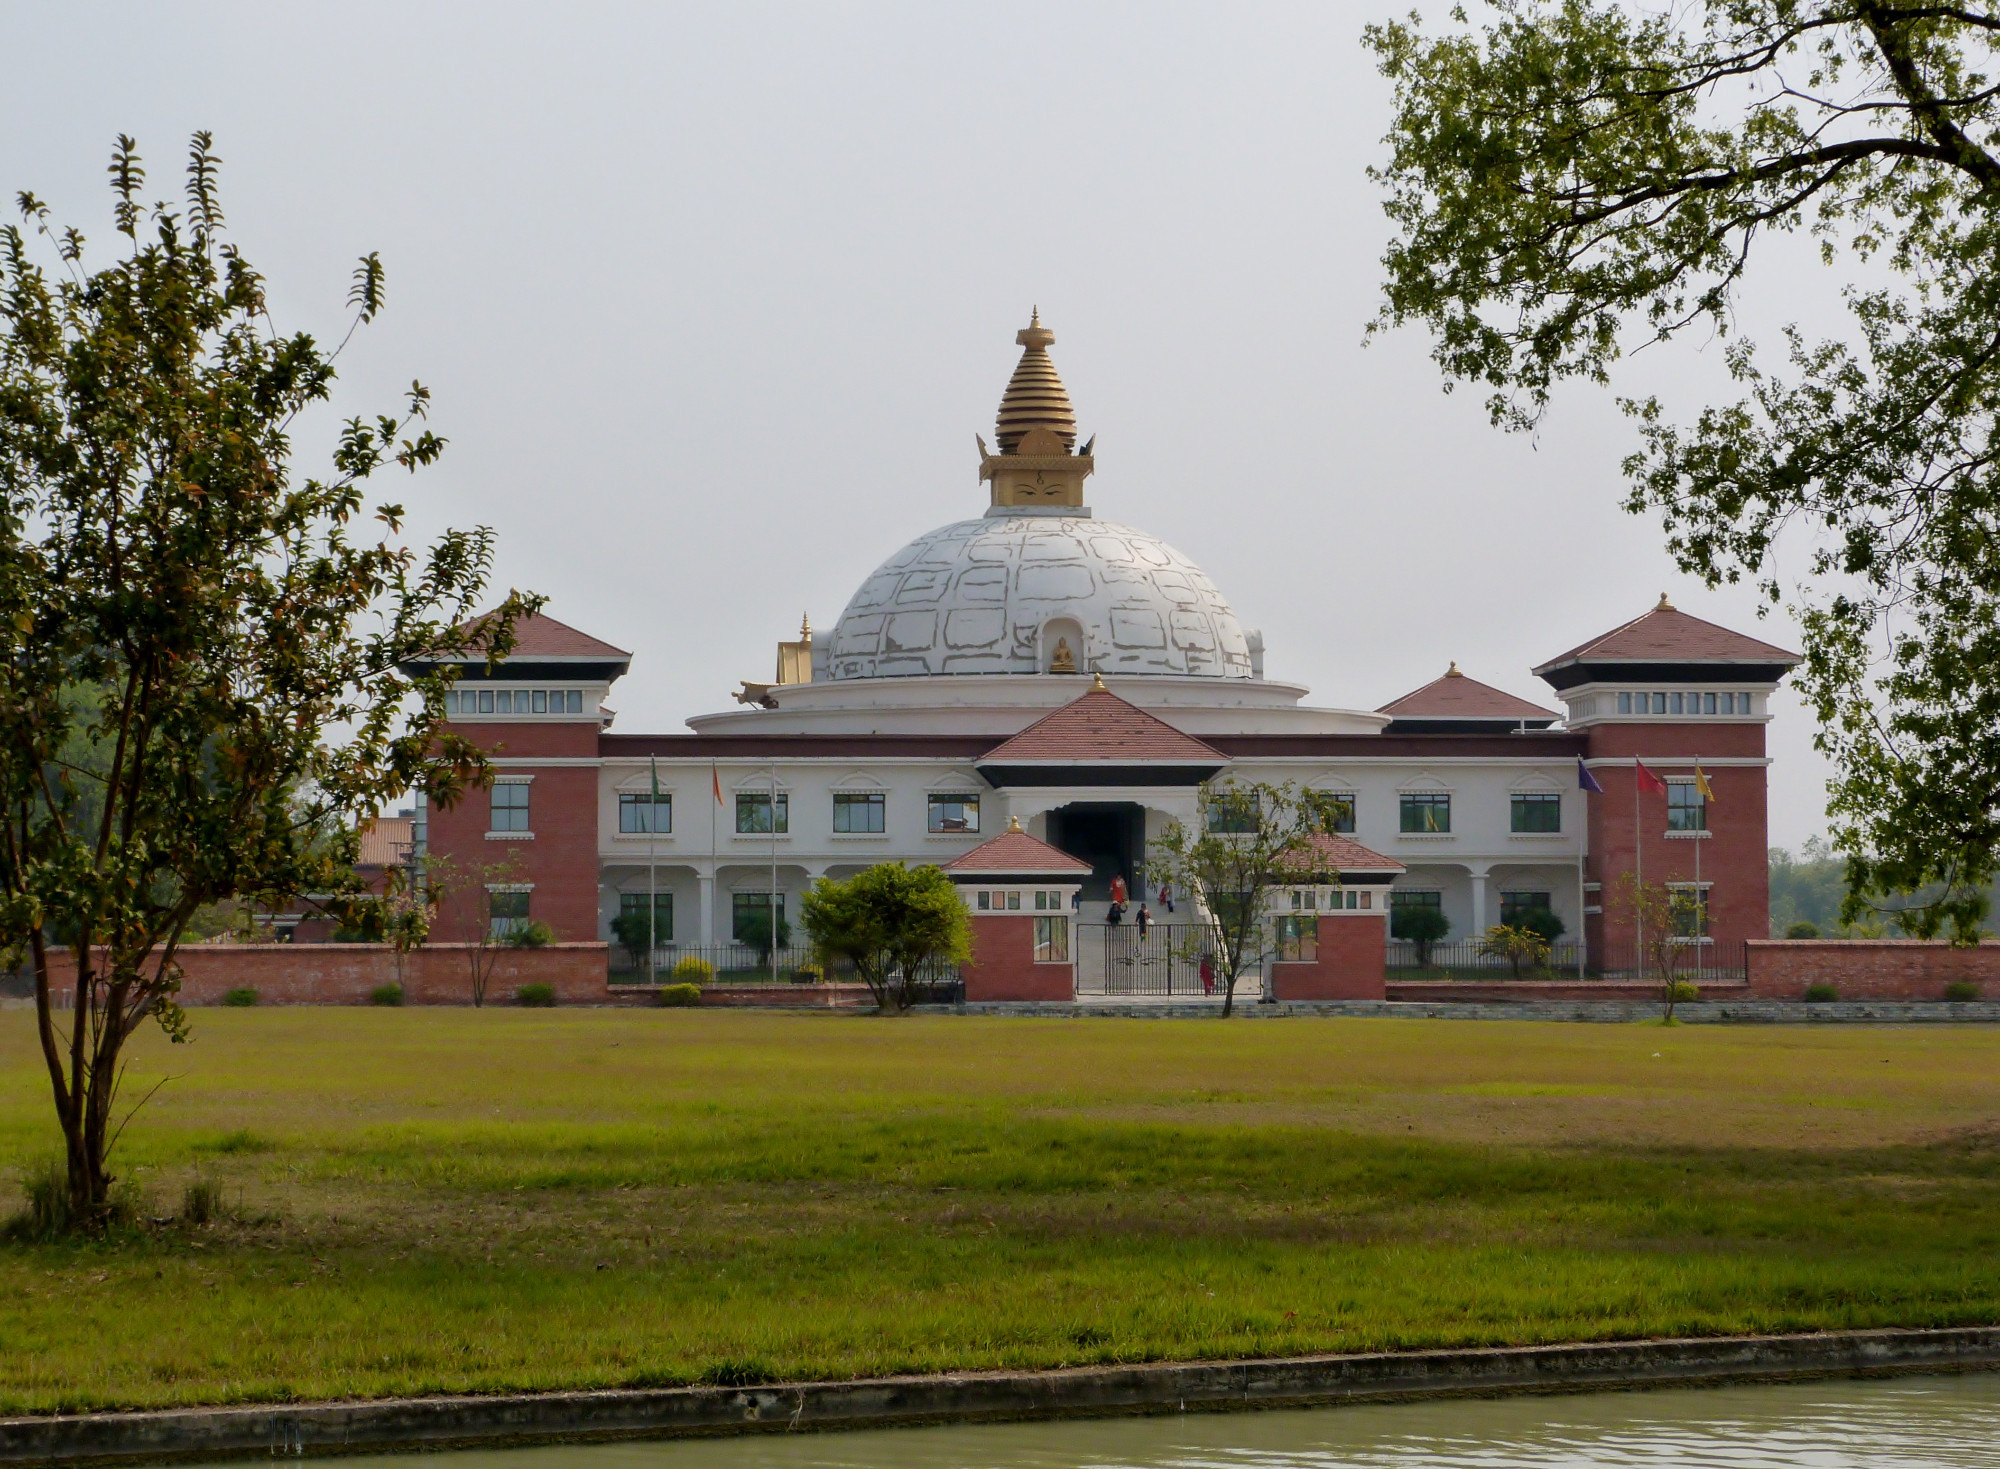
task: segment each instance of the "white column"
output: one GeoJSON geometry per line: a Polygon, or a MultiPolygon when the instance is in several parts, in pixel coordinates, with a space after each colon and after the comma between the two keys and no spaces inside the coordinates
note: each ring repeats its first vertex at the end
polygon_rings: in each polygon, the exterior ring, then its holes
{"type": "Polygon", "coordinates": [[[700,944],[704,947],[711,947],[715,942],[715,872],[712,866],[698,872],[700,923],[700,944]]]}
{"type": "Polygon", "coordinates": [[[1470,871],[1472,910],[1472,938],[1478,938],[1484,935],[1488,926],[1486,914],[1486,888],[1488,873],[1484,868],[1470,871]]]}

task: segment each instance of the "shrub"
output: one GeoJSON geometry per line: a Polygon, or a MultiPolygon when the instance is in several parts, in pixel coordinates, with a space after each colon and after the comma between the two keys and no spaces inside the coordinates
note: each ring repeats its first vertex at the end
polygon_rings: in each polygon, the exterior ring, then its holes
{"type": "Polygon", "coordinates": [[[817,965],[802,965],[792,971],[790,977],[791,982],[797,984],[814,984],[820,982],[822,978],[822,971],[817,965]]]}
{"type": "Polygon", "coordinates": [[[1673,982],[1671,989],[1671,999],[1676,1003],[1685,1003],[1699,1000],[1700,992],[1697,985],[1688,981],[1682,980],[1673,982]]]}
{"type": "Polygon", "coordinates": [[[1804,1001],[1816,1003],[1837,1001],[1838,996],[1835,986],[1826,982],[1816,982],[1808,985],[1804,993],[1804,1001]]]}
{"type": "Polygon", "coordinates": [[[1532,933],[1541,939],[1545,945],[1552,946],[1565,933],[1565,925],[1562,919],[1547,907],[1537,906],[1523,911],[1517,916],[1514,927],[1532,933]]]}
{"type": "Polygon", "coordinates": [[[676,963],[670,975],[674,985],[690,985],[698,987],[712,982],[715,973],[714,966],[706,960],[696,956],[686,956],[676,963]]]}
{"type": "Polygon", "coordinates": [[[693,983],[673,983],[661,987],[656,993],[656,1003],[665,1007],[687,1007],[700,1005],[701,986],[693,983]]]}
{"type": "Polygon", "coordinates": [[[188,1182],[184,1187],[180,1217],[182,1223],[192,1227],[202,1227],[222,1216],[224,1209],[222,1185],[214,1180],[197,1178],[188,1182]]]}
{"type": "Polygon", "coordinates": [[[370,1003],[375,1006],[400,1007],[404,1004],[404,992],[402,986],[396,983],[388,983],[376,987],[370,993],[370,1003]]]}
{"type": "Polygon", "coordinates": [[[1978,1000],[1981,994],[1980,986],[1975,982],[1967,980],[1956,980],[1947,984],[1944,991],[1944,999],[1949,1002],[1966,1002],[1978,1000]]]}
{"type": "Polygon", "coordinates": [[[1446,937],[1450,930],[1450,924],[1440,907],[1406,904],[1392,906],[1390,923],[1391,937],[1413,943],[1419,966],[1429,966],[1432,945],[1446,937]]]}
{"type": "Polygon", "coordinates": [[[546,923],[540,920],[530,920],[512,927],[505,940],[509,946],[517,948],[537,948],[546,946],[556,941],[555,931],[546,923]]]}
{"type": "Polygon", "coordinates": [[[54,1239],[68,1232],[72,1224],[65,1162],[60,1156],[51,1156],[25,1169],[23,1178],[24,1208],[10,1222],[9,1233],[29,1241],[44,1241],[54,1239]]]}
{"type": "Polygon", "coordinates": [[[259,1002],[259,993],[255,988],[243,987],[227,990],[222,999],[222,1005],[232,1007],[255,1007],[259,1002]]]}
{"type": "Polygon", "coordinates": [[[1785,931],[1784,937],[1789,940],[1807,940],[1821,938],[1820,930],[1814,922],[1801,920],[1790,924],[1785,931]]]}
{"type": "Polygon", "coordinates": [[[540,1008],[548,1008],[556,1005],[556,993],[552,984],[537,982],[521,986],[516,992],[516,1002],[523,1007],[540,1008]]]}

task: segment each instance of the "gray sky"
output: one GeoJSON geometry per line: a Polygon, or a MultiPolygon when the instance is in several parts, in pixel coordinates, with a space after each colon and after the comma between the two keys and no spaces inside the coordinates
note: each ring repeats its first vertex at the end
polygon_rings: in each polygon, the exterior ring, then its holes
{"type": "MultiPolygon", "coordinates": [[[[1709,594],[1671,569],[1655,525],[1618,509],[1632,435],[1605,392],[1570,390],[1533,441],[1489,429],[1476,391],[1447,396],[1418,334],[1360,345],[1377,302],[1386,223],[1365,172],[1388,122],[1388,94],[1358,42],[1362,24],[1409,1],[1254,6],[1064,5],[58,5],[0,2],[0,188],[33,190],[100,243],[111,237],[104,165],[117,132],[138,137],[158,196],[174,195],[189,133],[215,131],[234,238],[272,284],[281,324],[337,337],[354,258],[382,251],[391,308],[343,357],[342,412],[385,409],[413,376],[432,387],[445,462],[396,490],[418,531],[482,522],[500,532],[500,580],[549,594],[551,614],[635,652],[632,674],[613,692],[620,731],[663,730],[726,703],[739,678],[764,678],[803,610],[825,628],[877,562],[919,532],[984,509],[972,436],[990,428],[1030,304],[1039,303],[1085,436],[1098,434],[1095,513],[1153,530],[1199,561],[1268,644],[1267,672],[1312,686],[1312,703],[1374,708],[1458,663],[1473,676],[1548,703],[1531,665],[1647,609],[1663,589],[1686,611],[1795,647],[1795,630],[1740,589],[1709,594]]],[[[1772,841],[1793,846],[1823,828],[1823,777],[1806,711],[1783,695],[1772,730],[1772,841]]],[[[1647,381],[1697,394],[1720,353],[1696,344],[1641,366],[1647,381]]]]}

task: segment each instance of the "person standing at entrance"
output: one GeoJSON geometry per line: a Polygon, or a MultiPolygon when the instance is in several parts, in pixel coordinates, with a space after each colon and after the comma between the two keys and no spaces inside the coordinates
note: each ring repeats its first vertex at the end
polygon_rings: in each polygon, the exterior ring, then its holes
{"type": "Polygon", "coordinates": [[[1129,894],[1128,886],[1122,874],[1114,874],[1110,884],[1110,899],[1113,904],[1122,908],[1126,904],[1129,894]]]}
{"type": "Polygon", "coordinates": [[[1170,914],[1175,912],[1174,902],[1170,886],[1163,883],[1160,889],[1159,898],[1164,910],[1170,914]]]}
{"type": "Polygon", "coordinates": [[[1143,941],[1153,921],[1147,905],[1142,902],[1141,908],[1135,918],[1135,923],[1138,935],[1143,941]]]}

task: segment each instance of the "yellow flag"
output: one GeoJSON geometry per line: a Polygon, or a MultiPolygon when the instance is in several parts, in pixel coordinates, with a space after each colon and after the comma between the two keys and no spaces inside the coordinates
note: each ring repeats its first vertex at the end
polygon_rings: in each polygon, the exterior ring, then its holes
{"type": "Polygon", "coordinates": [[[1715,798],[1709,782],[1701,768],[1698,764],[1695,769],[1695,784],[1705,802],[1712,803],[1715,798]]]}

